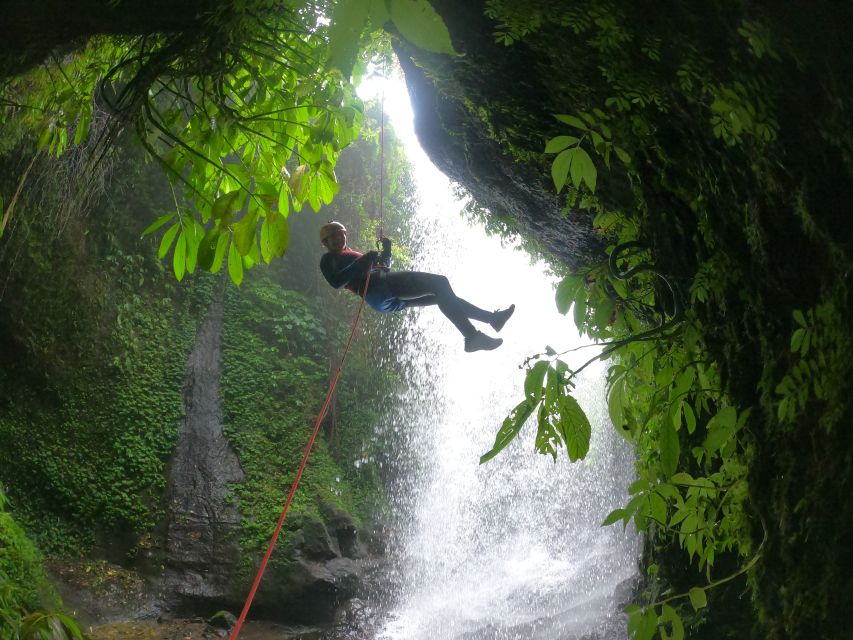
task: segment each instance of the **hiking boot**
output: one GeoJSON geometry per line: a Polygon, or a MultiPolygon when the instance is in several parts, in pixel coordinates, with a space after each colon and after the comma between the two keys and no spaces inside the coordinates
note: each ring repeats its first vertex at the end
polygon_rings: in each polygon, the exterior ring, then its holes
{"type": "Polygon", "coordinates": [[[490,326],[497,332],[500,331],[508,320],[513,314],[516,306],[513,303],[511,306],[503,310],[498,310],[492,313],[493,317],[489,322],[490,326]]]}
{"type": "Polygon", "coordinates": [[[501,345],[503,341],[500,339],[493,338],[479,331],[465,338],[465,352],[473,352],[483,350],[491,350],[495,349],[501,345]]]}

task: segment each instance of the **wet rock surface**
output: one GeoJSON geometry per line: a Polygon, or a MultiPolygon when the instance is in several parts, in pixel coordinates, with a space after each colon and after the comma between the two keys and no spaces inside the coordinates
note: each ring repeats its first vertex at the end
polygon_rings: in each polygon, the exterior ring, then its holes
{"type": "MultiPolygon", "coordinates": [[[[512,49],[494,42],[494,25],[484,16],[482,3],[434,0],[432,4],[446,23],[459,57],[431,54],[395,41],[395,49],[403,69],[414,112],[416,133],[425,152],[440,170],[470,193],[478,204],[503,223],[532,235],[553,255],[569,266],[579,266],[601,258],[603,246],[600,237],[593,231],[590,216],[582,211],[563,212],[564,199],[556,194],[548,166],[541,159],[546,140],[560,128],[553,115],[567,109],[563,96],[553,94],[554,71],[543,64],[532,64],[521,42],[512,49]],[[521,162],[507,154],[508,145],[517,148],[529,161],[521,162]],[[496,129],[509,138],[499,144],[493,137],[496,129]]],[[[613,184],[607,187],[611,191],[624,191],[625,185],[613,184]]]]}
{"type": "Polygon", "coordinates": [[[199,330],[196,343],[189,358],[184,391],[186,417],[180,428],[179,438],[169,467],[167,497],[167,518],[162,589],[168,604],[178,610],[216,604],[230,598],[233,590],[233,575],[239,558],[238,533],[240,522],[239,510],[227,500],[228,484],[244,479],[239,459],[223,433],[223,417],[219,392],[221,372],[221,341],[223,306],[221,299],[216,299],[212,304],[199,330]]]}

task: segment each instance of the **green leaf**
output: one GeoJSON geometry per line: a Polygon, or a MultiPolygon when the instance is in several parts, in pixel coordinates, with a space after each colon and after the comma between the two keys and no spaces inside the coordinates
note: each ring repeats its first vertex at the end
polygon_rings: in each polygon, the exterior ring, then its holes
{"type": "Polygon", "coordinates": [[[624,424],[624,388],[621,382],[613,385],[608,395],[608,411],[611,422],[620,432],[624,424]]]}
{"type": "Polygon", "coordinates": [[[565,395],[560,398],[558,403],[560,418],[558,428],[565,442],[570,460],[573,462],[584,458],[589,450],[591,435],[591,426],[586,415],[576,400],[571,395],[565,395]]]}
{"type": "Polygon", "coordinates": [[[571,167],[573,155],[575,148],[562,151],[557,155],[552,164],[551,171],[552,177],[557,193],[561,191],[566,182],[571,167]]]}
{"type": "Polygon", "coordinates": [[[546,145],[544,153],[557,153],[565,149],[572,144],[579,142],[578,138],[571,136],[558,136],[548,141],[546,145]]]}
{"type": "Polygon", "coordinates": [[[262,223],[260,235],[260,245],[262,257],[265,263],[269,264],[274,256],[272,248],[269,217],[266,217],[262,223]]]}
{"type": "Polygon", "coordinates": [[[666,526],[667,520],[667,508],[666,503],[662,497],[657,493],[648,494],[650,517],[662,526],[666,526]]]}
{"type": "Polygon", "coordinates": [[[240,285],[243,279],[243,265],[242,258],[236,246],[236,242],[232,242],[228,254],[228,272],[231,279],[236,285],[240,285]]]}
{"type": "Polygon", "coordinates": [[[574,149],[574,155],[571,161],[571,179],[576,188],[580,188],[582,182],[586,183],[591,192],[595,192],[597,176],[597,170],[590,156],[584,149],[578,147],[574,149]]]}
{"type": "Polygon", "coordinates": [[[703,448],[710,453],[717,451],[732,437],[736,430],[736,420],[737,416],[735,407],[724,407],[708,422],[708,434],[703,444],[703,448]]]}
{"type": "Polygon", "coordinates": [[[622,148],[614,145],[613,148],[617,156],[624,165],[629,165],[631,161],[630,155],[622,148]]]}
{"type": "Polygon", "coordinates": [[[387,21],[391,18],[386,5],[386,0],[369,0],[369,16],[371,24],[376,28],[382,28],[387,21]]]}
{"type": "Polygon", "coordinates": [[[158,252],[158,257],[161,259],[165,258],[181,226],[179,222],[176,222],[173,226],[168,229],[161,240],[160,246],[158,252]]]}
{"type": "Polygon", "coordinates": [[[801,328],[796,329],[792,335],[790,345],[790,350],[795,353],[799,351],[801,347],[807,330],[801,327],[801,328]]]}
{"type": "Polygon", "coordinates": [[[193,219],[190,225],[191,233],[186,233],[187,239],[186,266],[188,272],[194,273],[197,265],[199,245],[204,237],[205,233],[203,228],[197,220],[193,219]]]}
{"type": "Polygon", "coordinates": [[[218,273],[224,261],[226,250],[229,245],[229,241],[230,237],[228,233],[220,233],[217,240],[216,249],[212,265],[210,271],[212,273],[218,273]]]}
{"type": "Polygon", "coordinates": [[[538,413],[537,420],[537,431],[535,439],[535,449],[538,453],[543,454],[551,455],[555,463],[557,459],[557,449],[562,443],[560,436],[555,426],[550,420],[551,416],[546,410],[546,406],[542,405],[538,413]]]}
{"type": "Polygon", "coordinates": [[[793,317],[796,323],[800,325],[801,327],[806,328],[808,327],[804,314],[801,310],[793,310],[793,317]]]}
{"type": "Polygon", "coordinates": [[[684,417],[687,430],[689,434],[694,433],[696,428],[696,418],[695,413],[692,407],[687,401],[682,404],[682,409],[684,417]]]}
{"type": "Polygon", "coordinates": [[[625,510],[621,508],[617,508],[610,513],[601,524],[602,527],[611,525],[625,518],[626,514],[625,510]]]}
{"type": "Polygon", "coordinates": [[[287,183],[282,183],[277,203],[277,209],[278,213],[286,218],[289,214],[289,191],[287,183]]]}
{"type": "Polygon", "coordinates": [[[584,131],[588,131],[589,129],[587,125],[580,119],[574,116],[563,114],[555,114],[555,118],[559,121],[570,125],[584,131]]]}
{"type": "Polygon", "coordinates": [[[587,304],[586,296],[578,296],[575,300],[573,316],[574,322],[577,328],[580,329],[584,326],[586,318],[587,304]]]}
{"type": "Polygon", "coordinates": [[[251,249],[255,241],[255,236],[257,228],[258,213],[257,210],[247,214],[234,226],[234,244],[238,252],[242,256],[246,256],[251,249]]]}
{"type": "Polygon", "coordinates": [[[370,0],[348,0],[336,4],[332,10],[331,23],[329,30],[329,51],[328,66],[339,69],[345,79],[350,79],[359,48],[360,39],[367,23],[370,0]]]}
{"type": "Polygon", "coordinates": [[[703,588],[695,587],[689,590],[688,595],[691,603],[695,611],[697,611],[707,606],[707,596],[705,591],[703,588]]]}
{"type": "Polygon", "coordinates": [[[530,416],[534,410],[535,406],[525,400],[517,405],[503,422],[501,427],[498,432],[492,449],[480,457],[480,465],[493,458],[517,436],[526,421],[530,416]]]}
{"type": "Polygon", "coordinates": [[[305,175],[308,168],[308,164],[301,164],[292,172],[288,180],[288,185],[294,200],[294,206],[300,206],[304,202],[308,195],[308,181],[305,175]]]}
{"type": "Polygon", "coordinates": [[[663,604],[660,619],[661,623],[670,625],[671,633],[666,633],[665,629],[661,629],[661,635],[664,640],[684,640],[684,627],[683,622],[677,612],[670,605],[663,604]]]}
{"type": "Polygon", "coordinates": [[[646,610],[640,622],[636,632],[635,640],[651,640],[657,630],[657,617],[654,608],[652,607],[646,610]]]}
{"type": "Polygon", "coordinates": [[[671,483],[675,484],[684,485],[690,485],[694,483],[694,478],[688,473],[684,472],[680,472],[673,475],[670,479],[671,483]]]}
{"type": "Polygon", "coordinates": [[[567,314],[577,295],[580,288],[584,286],[584,280],[582,276],[570,275],[563,279],[558,285],[555,298],[558,311],[563,315],[567,314]]]}
{"type": "Polygon", "coordinates": [[[532,368],[527,371],[524,386],[525,396],[528,402],[534,403],[538,403],[542,397],[543,391],[543,383],[545,375],[549,368],[549,361],[539,361],[532,368]]]}
{"type": "Polygon", "coordinates": [[[227,225],[230,215],[242,208],[241,190],[237,189],[229,192],[217,198],[214,202],[211,215],[214,219],[218,220],[225,217],[227,225]]]}
{"type": "Polygon", "coordinates": [[[143,231],[141,235],[143,237],[148,235],[162,226],[166,223],[174,218],[178,214],[175,212],[171,212],[160,217],[156,220],[143,231]]]}
{"type": "Polygon", "coordinates": [[[446,25],[427,0],[391,0],[391,19],[403,38],[422,50],[438,53],[455,54],[446,25]]]}
{"type": "Polygon", "coordinates": [[[173,255],[173,270],[178,281],[182,280],[186,272],[186,253],[187,249],[186,234],[181,233],[178,238],[173,255]]]}
{"type": "Polygon", "coordinates": [[[205,235],[199,244],[198,249],[198,264],[200,268],[206,271],[211,271],[213,266],[220,234],[219,226],[214,225],[205,235]]]}
{"type": "Polygon", "coordinates": [[[680,453],[680,444],[678,434],[675,429],[670,420],[664,419],[660,434],[659,443],[661,458],[661,468],[667,478],[673,475],[678,464],[680,453]]]}
{"type": "Polygon", "coordinates": [[[278,215],[270,218],[270,248],[274,257],[282,257],[285,253],[289,244],[289,226],[287,220],[282,216],[278,215]]]}

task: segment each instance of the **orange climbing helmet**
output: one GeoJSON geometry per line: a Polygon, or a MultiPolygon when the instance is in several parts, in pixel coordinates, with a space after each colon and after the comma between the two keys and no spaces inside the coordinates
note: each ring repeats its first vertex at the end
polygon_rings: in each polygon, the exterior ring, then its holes
{"type": "Polygon", "coordinates": [[[342,223],[335,221],[330,221],[330,222],[322,226],[320,230],[320,238],[321,242],[325,242],[329,236],[338,231],[346,232],[347,231],[345,227],[342,223]]]}

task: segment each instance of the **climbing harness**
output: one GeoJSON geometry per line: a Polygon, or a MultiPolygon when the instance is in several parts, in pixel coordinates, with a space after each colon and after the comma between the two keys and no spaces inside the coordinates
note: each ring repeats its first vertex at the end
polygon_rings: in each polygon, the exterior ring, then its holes
{"type": "MultiPolygon", "coordinates": [[[[358,327],[366,299],[362,297],[354,322],[339,365],[333,377],[321,409],[318,415],[291,488],[265,553],[263,557],[240,615],[230,635],[228,640],[236,640],[247,615],[276,543],[286,516],[299,484],[310,453],[329,405],[358,327]]],[[[368,271],[365,283],[364,293],[366,296],[370,283],[371,272],[368,271]]]]}
{"type": "MultiPolygon", "coordinates": [[[[239,617],[228,639],[237,640],[280,533],[288,511],[299,484],[310,453],[332,398],[362,315],[373,269],[368,270],[361,301],[353,323],[352,329],[339,364],[332,379],[322,407],[318,415],[291,488],[253,582],[239,617]]],[[[380,242],[384,235],[382,226],[383,212],[384,155],[384,88],[381,99],[380,146],[379,218],[379,226],[377,232],[380,242]]]]}

